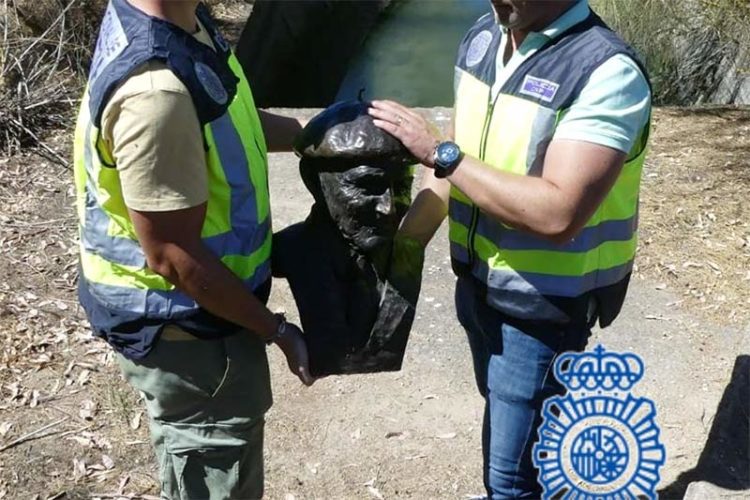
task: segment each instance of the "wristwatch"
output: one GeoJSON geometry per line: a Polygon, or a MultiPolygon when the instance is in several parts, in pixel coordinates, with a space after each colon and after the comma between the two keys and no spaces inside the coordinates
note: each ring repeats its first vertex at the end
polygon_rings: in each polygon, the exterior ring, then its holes
{"type": "Polygon", "coordinates": [[[463,157],[460,147],[455,143],[450,141],[440,142],[436,147],[433,154],[434,170],[435,177],[440,178],[446,178],[457,167],[463,157]]]}

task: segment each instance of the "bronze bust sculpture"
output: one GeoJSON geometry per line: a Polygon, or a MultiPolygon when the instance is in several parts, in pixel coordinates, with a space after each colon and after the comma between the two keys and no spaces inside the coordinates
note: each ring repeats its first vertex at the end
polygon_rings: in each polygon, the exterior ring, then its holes
{"type": "Polygon", "coordinates": [[[352,101],[334,105],[313,119],[302,133],[295,148],[300,158],[300,173],[315,201],[306,220],[282,230],[274,236],[273,267],[274,275],[288,280],[298,308],[309,349],[312,374],[316,376],[398,370],[401,366],[420,288],[423,251],[418,243],[396,236],[398,227],[411,202],[412,166],[416,162],[399,141],[375,126],[367,113],[367,103],[352,101]]]}

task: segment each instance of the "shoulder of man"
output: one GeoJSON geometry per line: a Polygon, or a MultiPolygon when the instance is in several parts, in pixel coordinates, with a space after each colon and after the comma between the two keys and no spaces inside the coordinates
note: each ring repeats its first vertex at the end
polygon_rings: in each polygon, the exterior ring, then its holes
{"type": "Polygon", "coordinates": [[[637,62],[626,53],[618,53],[608,59],[595,69],[573,103],[560,120],[555,135],[556,139],[580,140],[613,148],[627,153],[631,151],[648,125],[651,114],[651,89],[646,75],[637,62]]]}
{"type": "Polygon", "coordinates": [[[118,86],[108,104],[115,100],[124,98],[128,96],[144,92],[155,91],[165,91],[174,92],[190,96],[188,88],[165,63],[157,60],[152,60],[145,63],[138,68],[118,86]]]}
{"type": "Polygon", "coordinates": [[[123,198],[128,208],[145,212],[177,210],[198,206],[207,200],[208,182],[202,128],[190,92],[171,70],[162,63],[152,61],[141,66],[117,88],[106,106],[102,119],[104,145],[117,169],[123,198]]]}
{"type": "Polygon", "coordinates": [[[476,19],[478,20],[472,25],[464,36],[459,45],[457,66],[461,66],[461,59],[466,57],[472,43],[476,44],[475,40],[479,37],[483,45],[485,44],[483,38],[487,38],[486,43],[487,47],[493,36],[493,31],[496,31],[496,25],[493,13],[489,12],[476,19]]]}
{"type": "Polygon", "coordinates": [[[588,32],[593,37],[589,40],[589,44],[597,46],[599,51],[614,54],[610,57],[605,59],[601,64],[605,64],[613,65],[615,59],[632,68],[636,68],[643,78],[645,84],[650,87],[650,80],[644,63],[638,54],[628,42],[623,39],[619,33],[611,28],[594,12],[591,13],[597,25],[588,32]]]}
{"type": "MultiPolygon", "coordinates": [[[[102,115],[101,128],[105,140],[111,143],[112,137],[112,128],[120,113],[123,103],[129,99],[131,103],[147,97],[151,98],[153,94],[170,93],[170,101],[179,105],[194,108],[194,103],[189,90],[186,86],[164,62],[152,60],[145,63],[138,68],[129,76],[119,84],[107,102],[102,115]]],[[[144,109],[143,119],[150,119],[158,118],[152,115],[148,109],[144,109]]]]}

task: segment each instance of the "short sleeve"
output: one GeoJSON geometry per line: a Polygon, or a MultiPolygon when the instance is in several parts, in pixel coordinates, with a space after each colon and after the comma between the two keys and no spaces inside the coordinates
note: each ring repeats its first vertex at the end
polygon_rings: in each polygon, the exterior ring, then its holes
{"type": "Polygon", "coordinates": [[[592,73],[588,83],[566,113],[562,117],[553,138],[583,141],[610,147],[629,154],[650,116],[651,106],[651,93],[646,78],[636,63],[627,56],[618,54],[604,63],[592,73]]]}
{"type": "Polygon", "coordinates": [[[189,208],[206,202],[208,195],[208,176],[200,124],[191,98],[186,89],[182,92],[164,85],[147,85],[147,88],[120,98],[110,111],[111,150],[120,178],[124,201],[129,208],[141,211],[168,211],[189,208]]]}

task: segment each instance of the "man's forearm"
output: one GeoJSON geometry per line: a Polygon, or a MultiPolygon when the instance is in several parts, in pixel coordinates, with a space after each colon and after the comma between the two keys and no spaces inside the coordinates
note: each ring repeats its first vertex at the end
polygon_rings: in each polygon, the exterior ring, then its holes
{"type": "Polygon", "coordinates": [[[450,189],[450,183],[443,179],[435,178],[432,171],[425,169],[421,187],[399,229],[399,234],[415,239],[425,248],[437,231],[448,213],[448,205],[450,189]]]}
{"type": "MultiPolygon", "coordinates": [[[[561,139],[552,141],[547,148],[541,178],[523,173],[515,174],[495,169],[467,155],[448,177],[449,181],[461,191],[489,216],[516,228],[548,239],[556,243],[568,242],[585,226],[614,185],[625,163],[627,153],[615,148],[593,142],[561,139]]],[[[412,154],[430,168],[434,167],[434,148],[442,139],[424,117],[400,104],[390,101],[374,101],[369,111],[376,125],[398,138],[412,154]]]]}
{"type": "Polygon", "coordinates": [[[293,144],[296,137],[305,125],[306,121],[275,114],[262,110],[258,110],[264,134],[269,152],[287,152],[292,151],[293,144]]]}
{"type": "Polygon", "coordinates": [[[485,213],[513,227],[545,238],[557,243],[564,243],[575,237],[591,218],[614,185],[622,170],[626,157],[625,152],[596,144],[571,140],[558,140],[551,143],[547,150],[543,176],[518,175],[497,170],[467,155],[449,177],[450,182],[468,196],[485,213]]]}
{"type": "Polygon", "coordinates": [[[567,206],[565,197],[559,188],[543,178],[519,175],[498,171],[467,155],[448,178],[451,183],[468,197],[477,207],[490,216],[516,228],[544,237],[555,239],[567,237],[569,223],[572,219],[570,212],[574,207],[567,206]]]}
{"type": "Polygon", "coordinates": [[[215,315],[237,324],[263,338],[269,338],[276,332],[277,320],[264,304],[208,249],[198,242],[194,248],[186,249],[171,245],[165,249],[164,253],[153,266],[155,271],[164,276],[179,289],[191,297],[203,308],[215,315]]]}

